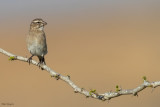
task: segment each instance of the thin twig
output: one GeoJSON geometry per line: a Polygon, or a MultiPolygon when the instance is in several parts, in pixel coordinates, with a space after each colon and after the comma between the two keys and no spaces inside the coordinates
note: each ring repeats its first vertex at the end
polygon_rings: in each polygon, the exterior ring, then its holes
{"type": "MultiPolygon", "coordinates": [[[[103,94],[101,94],[97,93],[95,89],[93,90],[88,91],[83,88],[78,87],[78,86],[71,81],[70,76],[64,76],[56,72],[50,68],[46,65],[40,65],[41,67],[49,73],[50,73],[51,77],[55,77],[58,80],[59,79],[66,82],[67,83],[73,88],[75,93],[79,93],[85,95],[87,97],[89,97],[105,101],[106,100],[111,100],[109,99],[113,98],[123,95],[127,95],[131,94],[135,96],[137,96],[139,92],[143,90],[148,87],[156,88],[156,87],[160,86],[160,81],[152,82],[147,81],[146,77],[143,77],[144,82],[140,85],[137,87],[133,89],[127,89],[127,90],[119,88],[119,86],[116,86],[116,91],[114,92],[107,92],[103,94]]],[[[22,61],[27,62],[28,58],[23,58],[25,57],[15,55],[4,50],[0,48],[0,53],[1,53],[9,57],[9,60],[18,60],[22,61]]],[[[34,65],[39,66],[37,62],[33,60],[32,59],[30,63],[34,65]]]]}

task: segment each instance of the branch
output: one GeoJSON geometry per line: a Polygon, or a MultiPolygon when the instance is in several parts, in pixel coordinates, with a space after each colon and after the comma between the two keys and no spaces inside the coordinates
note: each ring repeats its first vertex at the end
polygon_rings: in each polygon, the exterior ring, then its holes
{"type": "MultiPolygon", "coordinates": [[[[109,99],[113,98],[123,95],[127,95],[131,94],[135,96],[138,96],[138,92],[142,91],[143,90],[148,87],[156,88],[156,87],[160,86],[160,81],[152,82],[147,81],[146,77],[143,77],[143,81],[144,81],[142,84],[137,87],[133,89],[127,89],[127,90],[119,88],[119,87],[117,84],[115,92],[107,92],[103,94],[101,94],[97,93],[95,89],[88,91],[83,88],[78,87],[78,86],[71,81],[70,76],[64,76],[56,72],[50,68],[46,65],[40,65],[40,67],[47,71],[49,74],[50,72],[51,77],[55,77],[58,81],[59,79],[67,83],[73,88],[75,93],[79,93],[85,95],[87,97],[89,97],[97,99],[104,101],[107,100],[111,100],[109,99]]],[[[25,57],[15,55],[4,50],[0,48],[0,53],[1,53],[9,57],[9,60],[18,60],[22,61],[27,62],[28,58],[23,58],[25,57]]],[[[31,60],[31,63],[34,65],[39,66],[37,62],[33,60],[31,60]]]]}

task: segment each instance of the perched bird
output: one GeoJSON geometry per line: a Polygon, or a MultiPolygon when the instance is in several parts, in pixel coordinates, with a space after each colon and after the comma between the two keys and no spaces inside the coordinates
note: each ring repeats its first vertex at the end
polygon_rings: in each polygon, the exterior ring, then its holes
{"type": "Polygon", "coordinates": [[[47,53],[48,52],[47,49],[46,38],[45,33],[43,29],[46,24],[47,26],[47,23],[40,18],[37,18],[35,19],[31,22],[29,32],[27,36],[27,45],[29,52],[33,55],[28,59],[29,65],[31,61],[33,56],[37,56],[39,59],[39,64],[38,62],[39,66],[41,64],[47,64],[45,63],[45,59],[44,57],[47,53]]]}

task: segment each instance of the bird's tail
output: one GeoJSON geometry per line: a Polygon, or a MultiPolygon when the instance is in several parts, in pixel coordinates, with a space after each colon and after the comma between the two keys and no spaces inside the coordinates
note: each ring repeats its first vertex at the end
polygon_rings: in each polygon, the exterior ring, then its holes
{"type": "Polygon", "coordinates": [[[45,64],[46,65],[44,56],[38,56],[39,60],[40,65],[41,64],[45,64]]]}

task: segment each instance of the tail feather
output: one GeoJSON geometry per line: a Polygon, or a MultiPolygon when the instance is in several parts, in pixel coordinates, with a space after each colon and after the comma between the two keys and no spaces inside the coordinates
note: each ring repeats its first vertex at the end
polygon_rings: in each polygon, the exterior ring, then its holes
{"type": "Polygon", "coordinates": [[[44,56],[38,56],[39,60],[40,65],[41,64],[45,64],[46,65],[44,56]]]}

